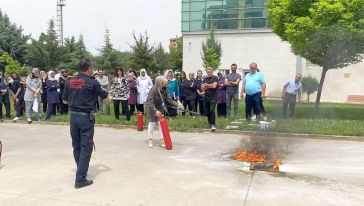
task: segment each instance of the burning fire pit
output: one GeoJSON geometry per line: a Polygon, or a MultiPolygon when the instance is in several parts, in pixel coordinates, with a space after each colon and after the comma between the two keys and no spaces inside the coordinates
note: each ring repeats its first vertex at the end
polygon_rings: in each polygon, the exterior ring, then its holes
{"type": "Polygon", "coordinates": [[[278,172],[279,170],[279,165],[281,164],[281,160],[279,159],[269,160],[266,155],[258,153],[256,150],[250,153],[246,150],[245,150],[234,153],[232,156],[232,159],[239,161],[250,163],[250,170],[256,171],[255,170],[261,171],[278,172]]]}

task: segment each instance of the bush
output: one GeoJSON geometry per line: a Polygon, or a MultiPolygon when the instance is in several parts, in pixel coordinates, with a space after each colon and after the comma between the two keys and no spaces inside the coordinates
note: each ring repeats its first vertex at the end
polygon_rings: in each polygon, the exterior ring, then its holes
{"type": "Polygon", "coordinates": [[[303,92],[305,92],[307,95],[308,103],[309,101],[309,96],[313,93],[317,91],[319,87],[319,83],[316,78],[309,76],[307,77],[303,77],[301,81],[302,82],[302,86],[303,92]]]}

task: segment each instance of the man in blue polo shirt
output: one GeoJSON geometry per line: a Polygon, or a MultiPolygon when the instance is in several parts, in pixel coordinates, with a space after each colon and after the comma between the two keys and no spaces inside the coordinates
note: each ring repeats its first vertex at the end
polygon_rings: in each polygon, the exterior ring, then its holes
{"type": "Polygon", "coordinates": [[[255,63],[251,63],[249,67],[250,67],[250,73],[249,73],[244,77],[244,81],[242,86],[242,90],[241,97],[244,98],[244,93],[246,94],[245,101],[246,105],[245,109],[246,115],[246,120],[249,121],[251,120],[251,115],[253,107],[255,112],[256,110],[256,115],[258,120],[260,118],[263,111],[261,107],[261,102],[263,98],[265,98],[266,85],[264,77],[260,72],[257,72],[257,64],[255,63]]]}

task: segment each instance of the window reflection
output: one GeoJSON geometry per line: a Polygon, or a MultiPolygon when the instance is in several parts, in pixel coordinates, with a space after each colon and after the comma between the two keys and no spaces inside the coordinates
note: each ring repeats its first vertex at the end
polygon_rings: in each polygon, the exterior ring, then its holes
{"type": "Polygon", "coordinates": [[[267,12],[265,6],[267,0],[182,0],[182,31],[199,31],[208,30],[212,28],[219,29],[235,29],[258,28],[265,28],[268,26],[267,21],[267,12]]]}

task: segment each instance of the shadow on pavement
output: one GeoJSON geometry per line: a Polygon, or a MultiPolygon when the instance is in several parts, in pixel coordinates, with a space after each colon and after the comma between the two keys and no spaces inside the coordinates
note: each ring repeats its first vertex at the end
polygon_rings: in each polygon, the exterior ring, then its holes
{"type": "Polygon", "coordinates": [[[112,169],[109,167],[105,165],[101,164],[95,164],[97,165],[92,165],[89,167],[89,171],[88,176],[89,177],[93,179],[95,179],[98,175],[102,173],[111,171],[112,169]]]}

